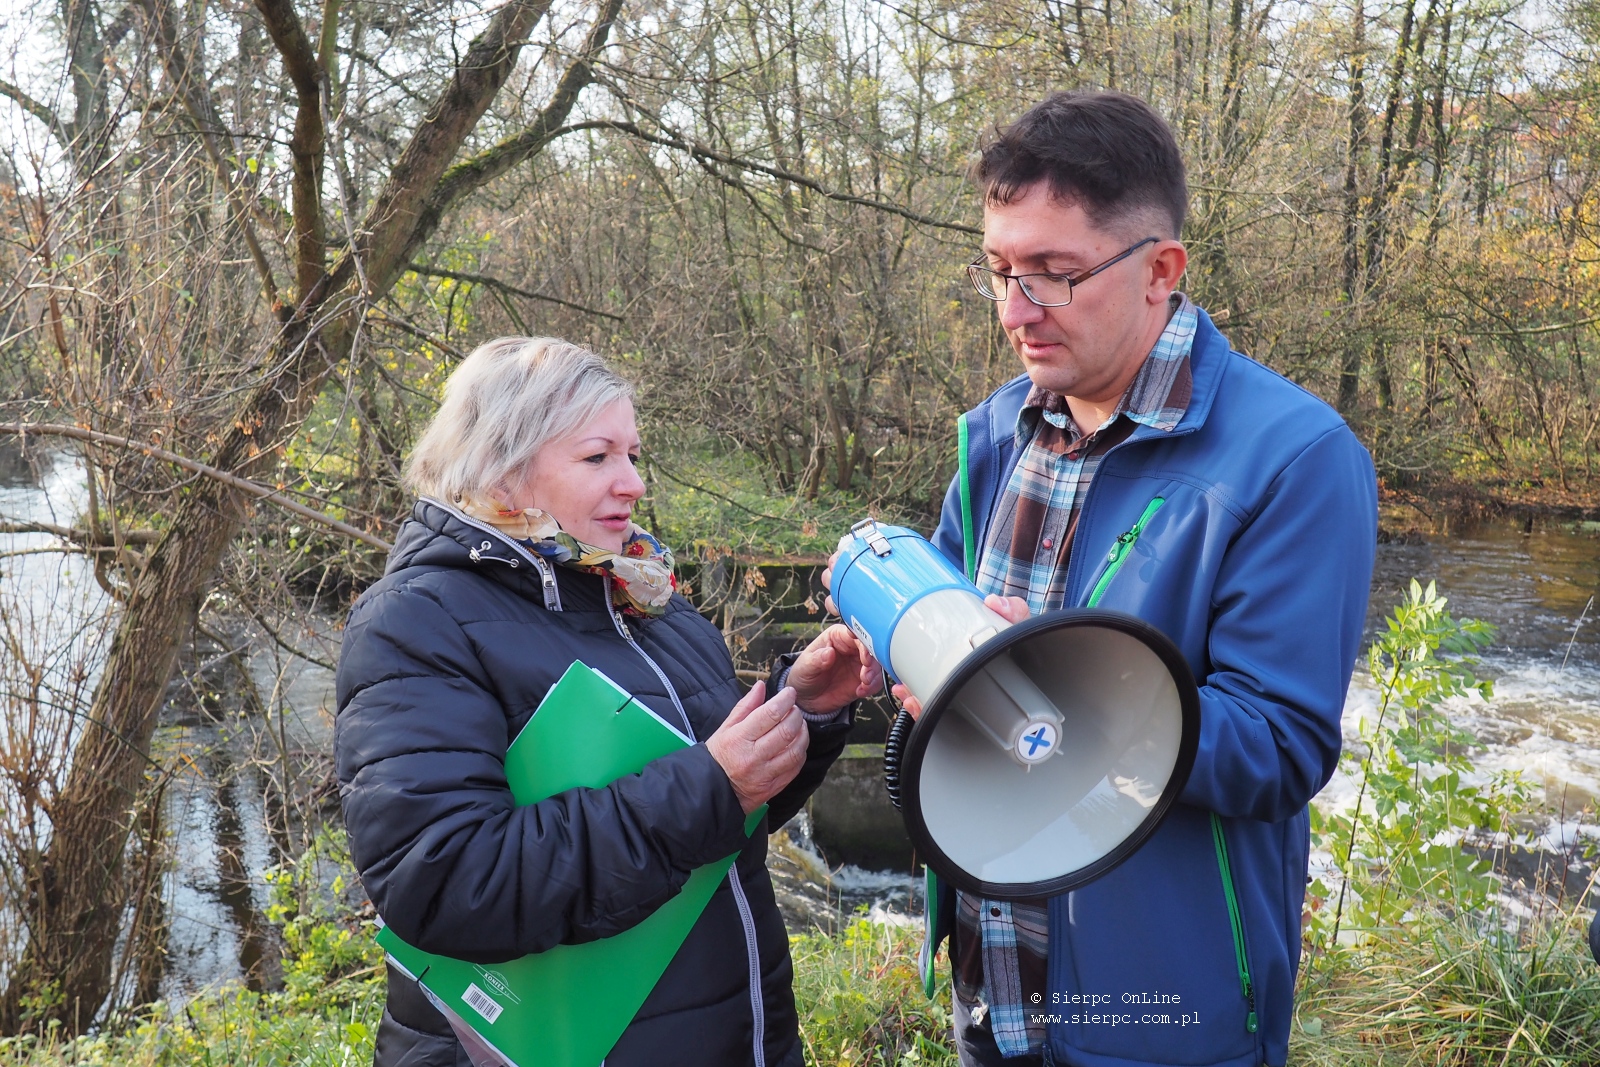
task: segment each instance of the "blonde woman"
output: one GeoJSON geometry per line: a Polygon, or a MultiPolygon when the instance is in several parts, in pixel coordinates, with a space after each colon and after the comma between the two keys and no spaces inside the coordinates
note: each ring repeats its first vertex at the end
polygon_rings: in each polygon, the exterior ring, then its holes
{"type": "MultiPolygon", "coordinates": [[[[844,746],[855,701],[877,689],[882,675],[843,625],[830,627],[798,656],[780,658],[769,681],[742,693],[722,637],[674,589],[671,553],[632,519],[643,489],[631,386],[590,350],[555,339],[504,338],[476,349],[451,375],[441,408],[408,462],[407,481],[420,498],[398,537],[384,577],[356,602],[346,627],[338,674],[337,761],[345,818],[356,864],[376,909],[404,940],[423,949],[487,964],[614,934],[640,922],[676,893],[694,868],[739,850],[739,858],[650,997],[605,1062],[610,1066],[801,1064],[786,933],[765,868],[766,832],[745,837],[744,817],[765,802],[771,828],[796,813],[844,746]],[[575,659],[598,669],[699,742],[605,788],[572,790],[533,805],[514,808],[502,768],[506,749],[550,687],[575,659]]],[[[415,983],[392,969],[375,1059],[379,1067],[455,1067],[468,1061],[449,1024],[415,983]]]]}

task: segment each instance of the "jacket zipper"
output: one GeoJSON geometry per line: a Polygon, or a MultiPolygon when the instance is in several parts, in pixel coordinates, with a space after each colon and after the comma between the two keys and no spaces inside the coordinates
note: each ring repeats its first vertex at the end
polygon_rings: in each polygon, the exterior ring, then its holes
{"type": "Polygon", "coordinates": [[[1251,1033],[1257,1032],[1258,1022],[1253,985],[1248,965],[1245,938],[1221,818],[1214,811],[1211,815],[1212,834],[1223,886],[1232,931],[1241,989],[1247,1003],[1246,1030],[1251,1033]]]}
{"type": "Polygon", "coordinates": [[[749,976],[750,994],[753,1016],[753,1051],[755,1067],[765,1067],[764,1052],[764,1006],[754,920],[735,863],[729,870],[729,881],[744,930],[749,964],[749,976]]]}
{"type": "Polygon", "coordinates": [[[1120,571],[1133,547],[1155,514],[1166,501],[1163,497],[1157,496],[1150,501],[1137,521],[1130,529],[1118,536],[1107,558],[1106,565],[1087,602],[1088,607],[1097,607],[1112,581],[1120,571]]]}
{"type": "Polygon", "coordinates": [[[612,602],[609,579],[605,579],[605,588],[604,593],[607,610],[619,635],[641,656],[654,672],[663,685],[682,721],[685,729],[685,734],[691,741],[699,742],[685,709],[668,677],[661,667],[649,656],[635,640],[629,628],[612,602]]]}
{"type": "MultiPolygon", "coordinates": [[[[728,877],[743,929],[749,967],[749,984],[753,1018],[753,1054],[755,1067],[765,1067],[764,1050],[764,1002],[760,979],[760,964],[754,919],[735,864],[729,867],[728,877]]],[[[692,740],[698,740],[679,696],[665,672],[639,645],[612,600],[609,580],[605,581],[604,597],[608,612],[618,633],[645,661],[661,681],[684,724],[686,735],[692,740]]]]}

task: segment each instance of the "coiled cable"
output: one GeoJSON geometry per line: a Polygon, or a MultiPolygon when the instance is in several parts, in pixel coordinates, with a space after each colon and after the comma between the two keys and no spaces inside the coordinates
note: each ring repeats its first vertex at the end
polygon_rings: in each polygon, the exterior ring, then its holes
{"type": "Polygon", "coordinates": [[[901,808],[900,773],[903,750],[915,721],[909,713],[902,709],[897,714],[887,735],[884,748],[884,776],[886,789],[892,804],[897,810],[901,808]]]}

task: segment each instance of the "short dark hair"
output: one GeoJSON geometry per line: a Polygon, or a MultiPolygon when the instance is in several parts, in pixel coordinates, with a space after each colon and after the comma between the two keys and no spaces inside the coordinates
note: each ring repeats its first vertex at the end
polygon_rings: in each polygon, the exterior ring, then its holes
{"type": "Polygon", "coordinates": [[[1181,235],[1188,199],[1184,164],[1175,138],[1168,123],[1143,100],[1117,92],[1062,91],[1051,94],[1008,126],[999,129],[971,170],[974,180],[982,186],[986,202],[1004,205],[1037,181],[1046,181],[1057,199],[1082,206],[1096,226],[1107,229],[1132,215],[1149,211],[1171,220],[1172,232],[1160,236],[1176,239],[1181,235]]]}

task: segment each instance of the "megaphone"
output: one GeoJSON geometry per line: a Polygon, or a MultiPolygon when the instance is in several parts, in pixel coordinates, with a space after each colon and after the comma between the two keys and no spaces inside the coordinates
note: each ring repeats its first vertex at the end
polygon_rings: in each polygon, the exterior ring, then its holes
{"type": "Polygon", "coordinates": [[[933,870],[967,893],[1000,900],[1036,899],[1067,892],[1103,876],[1132,854],[1154,832],[1181,792],[1194,761],[1199,729],[1199,692],[1181,652],[1160,631],[1134,616],[1093,608],[1049,612],[1014,625],[985,606],[981,592],[916,532],[866,519],[841,540],[830,591],[843,619],[885,668],[923,704],[899,756],[899,800],[909,836],[919,855],[933,870]]]}

